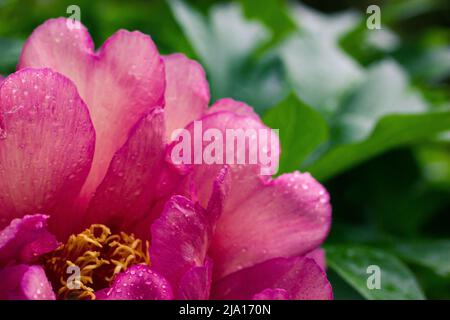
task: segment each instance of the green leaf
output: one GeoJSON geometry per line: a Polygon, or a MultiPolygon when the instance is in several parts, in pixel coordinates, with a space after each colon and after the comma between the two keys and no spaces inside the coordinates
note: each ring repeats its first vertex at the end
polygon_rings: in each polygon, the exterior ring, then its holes
{"type": "Polygon", "coordinates": [[[331,268],[335,271],[362,295],[367,299],[376,300],[385,300],[424,299],[424,295],[414,276],[408,268],[395,256],[383,250],[359,246],[337,245],[339,246],[326,246],[327,262],[331,268]],[[367,271],[368,266],[379,266],[381,273],[381,289],[369,289],[367,285],[367,280],[373,274],[367,271]]]}
{"type": "Polygon", "coordinates": [[[400,43],[400,37],[386,26],[384,24],[382,29],[369,30],[366,25],[366,21],[364,20],[360,22],[359,26],[339,39],[339,43],[346,52],[363,65],[367,65],[376,61],[384,57],[387,53],[391,53],[395,50],[399,48],[400,43]]]}
{"type": "MultiPolygon", "coordinates": [[[[345,213],[334,219],[332,227],[329,235],[326,242],[335,244],[340,243],[374,243],[384,241],[384,235],[374,225],[370,224],[350,224],[341,222],[338,220],[342,219],[345,213]]],[[[336,208],[337,202],[335,199],[333,202],[333,212],[343,212],[338,208],[336,208]]],[[[337,200],[342,202],[342,199],[337,200]]],[[[344,188],[346,187],[344,184],[344,188]]]]}
{"type": "Polygon", "coordinates": [[[442,81],[450,76],[450,46],[441,46],[443,47],[432,48],[428,49],[424,54],[413,61],[408,65],[410,71],[414,76],[429,82],[437,82],[442,81]]]}
{"type": "Polygon", "coordinates": [[[383,20],[387,23],[393,23],[402,20],[410,19],[427,13],[434,10],[443,10],[448,9],[448,5],[445,1],[439,0],[411,0],[407,1],[394,1],[387,3],[383,8],[383,20]]]}
{"type": "Polygon", "coordinates": [[[305,31],[311,34],[315,34],[318,39],[329,42],[335,42],[343,35],[350,31],[358,25],[362,19],[361,14],[356,11],[349,10],[331,14],[324,14],[300,3],[291,3],[289,11],[293,21],[295,22],[300,30],[305,31]]]}
{"type": "Polygon", "coordinates": [[[323,14],[308,7],[297,3],[292,3],[289,7],[289,14],[292,20],[297,24],[299,32],[286,40],[280,47],[280,55],[285,67],[287,76],[300,98],[326,115],[332,114],[336,111],[341,100],[347,91],[362,78],[363,71],[358,64],[341,50],[338,43],[340,37],[358,25],[361,15],[353,11],[347,11],[334,14],[323,14]]]}
{"type": "MultiPolygon", "coordinates": [[[[428,91],[439,89],[435,86],[442,84],[450,77],[450,29],[436,27],[431,29],[426,29],[418,35],[414,37],[414,41],[404,42],[393,55],[397,61],[402,64],[411,75],[416,85],[422,86],[427,85],[423,93],[428,95],[428,91]]],[[[441,87],[448,92],[448,86],[441,87]]],[[[447,100],[448,102],[448,93],[447,100]]]]}
{"type": "Polygon", "coordinates": [[[282,0],[265,0],[262,6],[260,0],[240,0],[246,15],[251,18],[256,18],[262,22],[263,22],[266,27],[270,28],[273,33],[273,41],[275,42],[280,40],[289,33],[297,29],[296,25],[288,13],[286,1],[282,0]]]}
{"type": "Polygon", "coordinates": [[[447,140],[439,143],[431,143],[417,146],[414,151],[415,151],[416,158],[422,168],[423,174],[428,184],[431,184],[434,188],[449,192],[450,192],[450,144],[447,140]]]}
{"type": "Polygon", "coordinates": [[[403,259],[408,262],[428,268],[440,276],[450,278],[450,239],[440,240],[436,240],[414,239],[416,240],[402,241],[397,241],[392,246],[392,250],[403,259]]]}
{"type": "Polygon", "coordinates": [[[280,51],[280,55],[283,62],[288,79],[299,96],[302,100],[316,108],[324,114],[330,115],[335,113],[342,99],[347,92],[363,79],[363,71],[359,65],[342,51],[333,41],[323,41],[314,34],[304,33],[291,37],[281,45],[280,51]]]}
{"type": "Polygon", "coordinates": [[[374,130],[366,140],[342,145],[336,147],[321,154],[312,155],[317,159],[312,157],[307,160],[314,163],[302,167],[311,173],[318,179],[323,180],[339,173],[376,155],[393,148],[415,142],[424,139],[428,139],[439,133],[450,129],[450,111],[440,111],[438,112],[432,112],[416,114],[388,115],[382,118],[377,124],[374,130]]]}
{"type": "Polygon", "coordinates": [[[429,137],[449,129],[447,119],[438,119],[439,116],[447,116],[447,110],[439,109],[441,113],[429,114],[428,106],[420,94],[410,89],[408,76],[398,64],[391,60],[382,61],[365,70],[339,47],[339,38],[360,23],[361,17],[351,12],[346,12],[336,15],[325,15],[302,6],[293,5],[292,15],[302,31],[288,38],[280,47],[280,57],[283,62],[288,80],[301,100],[322,113],[330,126],[330,140],[323,144],[310,155],[302,165],[303,169],[310,171],[318,178],[327,178],[380,153],[395,147],[429,137]]]}
{"type": "Polygon", "coordinates": [[[267,109],[272,107],[278,103],[289,93],[289,89],[286,84],[285,77],[283,73],[283,67],[279,57],[272,52],[268,52],[255,63],[250,63],[241,70],[233,75],[234,80],[231,85],[233,90],[229,95],[236,99],[243,101],[252,106],[260,113],[267,109]]]}
{"type": "Polygon", "coordinates": [[[10,39],[0,38],[0,73],[7,73],[12,71],[17,63],[21,50],[23,43],[23,41],[18,40],[14,39],[10,39]]]}
{"type": "Polygon", "coordinates": [[[263,118],[264,122],[271,128],[278,128],[280,137],[282,152],[280,166],[280,173],[289,172],[298,169],[305,157],[327,138],[328,132],[328,128],[326,123],[320,113],[301,101],[295,95],[291,95],[274,107],[270,109],[263,118]]]}
{"type": "Polygon", "coordinates": [[[262,25],[258,22],[254,21],[247,21],[243,15],[243,11],[240,5],[235,3],[216,5],[210,10],[208,17],[204,16],[181,0],[170,0],[169,3],[176,19],[181,26],[183,31],[193,47],[196,53],[207,70],[211,78],[212,89],[214,97],[219,98],[229,96],[233,89],[233,84],[236,80],[235,76],[245,64],[255,50],[270,39],[270,32],[262,25]]]}
{"type": "Polygon", "coordinates": [[[328,178],[363,161],[392,148],[432,137],[439,133],[450,129],[450,110],[428,111],[428,106],[421,96],[409,88],[408,79],[403,70],[394,62],[390,60],[385,60],[371,67],[367,73],[365,79],[341,103],[339,110],[331,120],[331,139],[327,145],[307,159],[304,168],[320,179],[328,178]]]}
{"type": "MultiPolygon", "coordinates": [[[[79,5],[82,10],[82,18],[83,22],[93,26],[88,29],[93,33],[95,43],[102,43],[119,29],[136,30],[151,35],[153,41],[157,44],[159,52],[165,54],[169,54],[175,52],[182,52],[193,57],[193,52],[187,40],[186,40],[172,14],[169,5],[164,1],[156,1],[146,2],[134,1],[132,5],[127,1],[117,1],[99,0],[95,1],[95,5],[91,5],[92,2],[88,0],[79,0],[79,5]]],[[[66,10],[64,8],[56,10],[66,10]]]]}
{"type": "Polygon", "coordinates": [[[421,168],[417,164],[414,153],[408,148],[401,148],[386,153],[371,160],[332,180],[327,186],[333,200],[333,208],[336,213],[333,223],[332,234],[339,233],[344,234],[344,240],[348,242],[359,243],[369,236],[372,229],[381,237],[376,241],[383,241],[386,236],[393,235],[408,237],[412,237],[424,230],[426,225],[430,224],[435,215],[448,205],[448,194],[429,187],[427,182],[422,176],[421,168]],[[344,230],[340,233],[338,221],[352,221],[352,223],[360,223],[358,229],[363,230],[365,237],[360,239],[354,237],[360,233],[356,230],[344,230]]]}
{"type": "Polygon", "coordinates": [[[340,276],[337,273],[330,269],[327,269],[327,277],[332,286],[333,292],[333,300],[365,300],[363,296],[362,296],[340,276]]]}
{"type": "Polygon", "coordinates": [[[426,111],[427,105],[419,95],[408,88],[409,83],[406,75],[403,71],[394,61],[387,60],[376,64],[369,69],[365,79],[348,99],[343,102],[334,120],[333,127],[333,144],[342,143],[346,143],[363,140],[369,135],[380,118],[388,114],[415,113],[426,111]]]}

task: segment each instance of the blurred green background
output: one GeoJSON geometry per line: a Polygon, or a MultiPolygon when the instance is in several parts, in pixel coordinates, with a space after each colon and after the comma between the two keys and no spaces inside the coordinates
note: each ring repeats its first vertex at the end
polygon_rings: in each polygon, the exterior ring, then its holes
{"type": "Polygon", "coordinates": [[[232,97],[246,102],[254,107],[268,125],[280,129],[282,148],[281,173],[297,169],[309,171],[327,187],[331,194],[333,209],[333,227],[326,244],[330,279],[337,299],[450,299],[450,3],[444,0],[374,1],[355,0],[287,2],[280,0],[201,1],[112,1],[0,0],[0,74],[6,75],[14,71],[23,42],[36,27],[48,18],[68,15],[65,9],[74,3],[81,8],[81,20],[89,29],[97,46],[118,29],[138,30],[151,35],[162,53],[181,52],[202,62],[211,84],[213,100],[223,97],[232,97]],[[366,7],[376,3],[381,9],[381,29],[368,30],[366,7]],[[381,289],[369,290],[366,283],[369,274],[365,271],[369,265],[378,265],[381,269],[381,289]]]}

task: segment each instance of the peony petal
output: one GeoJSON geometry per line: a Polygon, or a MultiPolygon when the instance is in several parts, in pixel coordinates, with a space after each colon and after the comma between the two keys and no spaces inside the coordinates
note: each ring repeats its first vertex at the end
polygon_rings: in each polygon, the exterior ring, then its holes
{"type": "Polygon", "coordinates": [[[229,98],[225,98],[217,100],[208,110],[206,114],[211,114],[224,111],[232,112],[237,115],[244,116],[249,116],[254,118],[259,119],[259,116],[254,112],[253,108],[242,102],[229,98]]]}
{"type": "Polygon", "coordinates": [[[253,300],[291,300],[290,297],[289,293],[287,290],[283,289],[275,288],[277,289],[266,289],[259,293],[253,296],[253,300]]]}
{"type": "MultiPolygon", "coordinates": [[[[137,222],[142,223],[143,218],[157,198],[168,192],[169,184],[174,180],[163,174],[166,169],[165,157],[164,116],[162,109],[156,108],[147,115],[143,117],[133,130],[128,141],[114,156],[107,173],[104,179],[98,188],[89,206],[86,222],[88,226],[93,223],[102,223],[121,231],[130,231],[131,226],[137,222]]],[[[150,223],[147,223],[147,233],[150,229],[150,223]]]]}
{"type": "Polygon", "coordinates": [[[318,266],[320,266],[322,270],[326,271],[326,259],[325,250],[321,248],[317,248],[310,252],[305,255],[308,258],[310,258],[314,260],[318,266]]]}
{"type": "Polygon", "coordinates": [[[195,266],[190,269],[185,273],[181,279],[180,284],[178,290],[178,294],[177,299],[188,300],[206,300],[209,298],[212,280],[212,261],[208,260],[207,261],[204,266],[195,266]]]}
{"type": "Polygon", "coordinates": [[[96,54],[93,50],[94,46],[86,29],[80,24],[74,24],[71,20],[61,18],[49,20],[35,30],[24,46],[18,68],[31,67],[49,67],[65,75],[74,81],[91,114],[97,136],[93,164],[86,182],[83,188],[81,201],[86,204],[105,175],[111,160],[116,151],[126,142],[130,130],[141,117],[146,114],[154,107],[163,105],[165,81],[163,61],[150,37],[138,32],[119,31],[107,40],[96,54]]]}
{"type": "Polygon", "coordinates": [[[15,219],[4,229],[0,233],[0,265],[5,265],[9,263],[29,263],[33,262],[41,255],[49,252],[55,249],[59,245],[55,237],[47,231],[47,222],[48,216],[37,214],[35,215],[28,215],[19,219],[15,219]]]}
{"type": "Polygon", "coordinates": [[[173,293],[170,285],[167,280],[147,266],[143,265],[134,265],[124,272],[117,275],[110,288],[102,290],[96,293],[96,299],[101,300],[169,300],[173,299],[173,293]]]}
{"type": "MultiPolygon", "coordinates": [[[[331,286],[327,279],[325,274],[321,269],[312,259],[300,257],[292,258],[276,258],[257,265],[234,273],[224,278],[213,285],[212,296],[213,299],[237,299],[237,300],[263,297],[269,299],[271,294],[273,298],[278,289],[282,289],[286,291],[291,299],[302,300],[323,300],[332,299],[333,295],[331,286]],[[276,291],[268,291],[265,289],[276,289],[276,291]]],[[[278,291],[278,295],[282,292],[278,291]]]]}
{"type": "Polygon", "coordinates": [[[63,76],[48,69],[25,69],[10,75],[2,84],[0,91],[0,207],[1,216],[0,228],[5,226],[14,218],[37,212],[44,212],[52,216],[50,224],[54,231],[63,231],[58,227],[70,226],[72,217],[65,215],[66,210],[77,196],[85,180],[92,162],[95,140],[95,132],[86,107],[72,82],[63,76]]]}
{"type": "Polygon", "coordinates": [[[327,236],[331,221],[331,207],[329,203],[329,196],[324,187],[307,173],[303,174],[296,172],[292,174],[285,174],[271,181],[258,180],[248,177],[252,182],[244,182],[235,188],[231,188],[230,193],[226,201],[224,211],[218,223],[210,251],[211,256],[215,263],[215,277],[222,277],[233,272],[276,257],[286,257],[302,255],[317,247],[327,236]]]}
{"type": "Polygon", "coordinates": [[[165,108],[165,115],[168,141],[171,141],[171,135],[174,130],[183,128],[192,121],[200,117],[206,112],[210,97],[209,87],[204,70],[200,64],[193,60],[191,60],[182,54],[173,54],[164,57],[166,75],[165,108]]]}
{"type": "Polygon", "coordinates": [[[225,183],[227,171],[225,167],[214,182],[213,192],[206,211],[202,208],[183,196],[175,196],[167,203],[162,215],[152,226],[152,245],[150,251],[152,259],[153,267],[167,278],[177,290],[177,299],[192,299],[199,300],[208,298],[212,279],[212,262],[206,256],[212,234],[223,207],[223,201],[226,190],[225,183]]]}
{"type": "Polygon", "coordinates": [[[153,224],[151,228],[152,238],[150,252],[152,264],[152,268],[157,272],[161,274],[172,284],[174,288],[178,287],[181,278],[192,266],[202,266],[204,263],[209,243],[208,224],[208,218],[204,209],[193,203],[189,199],[182,196],[173,196],[167,204],[162,214],[153,224]]]}
{"type": "Polygon", "coordinates": [[[17,69],[21,69],[29,67],[48,67],[62,73],[74,81],[83,97],[85,99],[84,95],[88,89],[86,74],[93,70],[89,70],[92,65],[90,54],[93,55],[94,44],[87,30],[81,23],[77,23],[73,29],[68,24],[71,20],[61,18],[56,19],[50,19],[35,29],[23,46],[17,69]]]}
{"type": "Polygon", "coordinates": [[[42,267],[36,265],[32,266],[24,265],[15,265],[17,266],[6,267],[0,271],[0,279],[2,287],[0,291],[0,300],[55,300],[55,295],[42,267]]]}
{"type": "Polygon", "coordinates": [[[212,193],[207,206],[207,212],[209,223],[210,229],[210,233],[213,234],[216,225],[224,209],[225,201],[229,193],[230,185],[230,180],[229,167],[225,165],[220,171],[213,183],[212,193]]]}
{"type": "MultiPolygon", "coordinates": [[[[191,123],[185,128],[191,138],[191,156],[186,165],[190,165],[192,170],[191,184],[196,187],[196,196],[201,204],[205,207],[211,196],[213,182],[224,165],[228,165],[230,173],[231,185],[238,185],[245,190],[246,187],[240,183],[246,182],[240,177],[245,177],[249,175],[255,176],[261,174],[263,167],[270,167],[277,168],[279,156],[279,143],[278,138],[274,132],[267,127],[256,117],[244,115],[229,111],[219,111],[204,116],[197,121],[191,123]],[[223,146],[222,150],[217,153],[220,156],[212,163],[208,163],[208,152],[204,151],[211,142],[202,139],[205,133],[214,131],[222,136],[223,146]],[[235,151],[233,159],[228,159],[227,158],[227,145],[226,140],[227,130],[240,130],[240,134],[247,134],[245,138],[245,144],[242,149],[235,144],[235,151]],[[261,161],[260,150],[268,146],[266,153],[261,150],[261,153],[270,154],[271,162],[264,165],[261,161]],[[266,144],[262,138],[264,135],[269,138],[266,144]],[[200,149],[195,146],[195,141],[199,141],[198,145],[204,149],[200,149]],[[253,142],[251,148],[249,142],[254,136],[253,142]],[[244,160],[244,163],[239,163],[239,160],[244,160]],[[240,159],[236,155],[241,155],[240,159]],[[233,164],[229,161],[233,160],[233,164]]],[[[179,145],[184,145],[183,139],[179,138],[168,147],[168,154],[175,164],[179,145]]]]}
{"type": "MultiPolygon", "coordinates": [[[[331,210],[328,194],[324,188],[308,174],[296,174],[284,175],[274,180],[267,176],[261,176],[263,164],[258,161],[251,165],[248,160],[266,146],[257,144],[253,150],[247,142],[244,150],[247,162],[243,164],[230,164],[226,158],[222,160],[229,168],[230,189],[226,198],[223,213],[218,223],[210,252],[215,262],[215,278],[222,277],[235,271],[276,257],[285,257],[302,255],[315,248],[323,241],[329,230],[331,210]]],[[[204,116],[198,122],[194,122],[186,127],[191,137],[197,138],[210,129],[218,129],[225,138],[228,129],[258,130],[257,139],[253,140],[259,142],[259,130],[270,134],[270,140],[276,141],[270,148],[272,165],[277,166],[279,150],[278,137],[263,124],[247,105],[230,99],[224,99],[215,107],[218,111],[204,116]],[[228,108],[233,111],[222,111],[228,108]]],[[[192,165],[192,185],[196,186],[196,198],[204,208],[211,197],[213,181],[223,164],[203,164],[192,165]]],[[[174,141],[169,148],[169,152],[174,159],[173,152],[181,141],[174,141]]],[[[196,148],[194,144],[190,162],[195,163],[196,148]]],[[[203,147],[210,142],[203,141],[203,147]]]]}

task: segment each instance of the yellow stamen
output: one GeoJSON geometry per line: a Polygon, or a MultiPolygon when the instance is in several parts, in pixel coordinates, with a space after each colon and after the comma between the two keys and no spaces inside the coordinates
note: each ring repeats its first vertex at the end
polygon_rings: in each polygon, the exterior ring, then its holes
{"type": "Polygon", "coordinates": [[[58,296],[63,299],[95,299],[95,291],[107,287],[117,274],[124,271],[130,266],[138,264],[143,264],[150,265],[149,250],[149,244],[147,240],[144,244],[141,239],[136,239],[133,234],[129,235],[122,232],[118,234],[112,234],[109,228],[100,224],[95,224],[78,235],[71,235],[66,244],[62,245],[52,252],[44,257],[43,262],[47,274],[55,289],[57,288],[58,296]],[[79,289],[70,289],[67,283],[67,278],[71,275],[66,273],[69,266],[77,266],[80,270],[79,289]]]}

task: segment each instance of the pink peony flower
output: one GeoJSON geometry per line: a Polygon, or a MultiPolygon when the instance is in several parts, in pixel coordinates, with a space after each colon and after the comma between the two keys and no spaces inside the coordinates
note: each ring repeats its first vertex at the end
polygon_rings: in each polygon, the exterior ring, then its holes
{"type": "Polygon", "coordinates": [[[223,131],[230,128],[267,128],[249,106],[231,99],[219,100],[208,108],[210,96],[205,73],[200,65],[180,54],[161,57],[150,37],[138,32],[118,31],[97,52],[87,31],[81,24],[72,29],[65,19],[48,20],[34,31],[23,48],[17,72],[0,81],[0,230],[0,263],[1,299],[53,299],[57,298],[142,299],[331,299],[332,291],[324,270],[324,253],[319,247],[330,229],[331,209],[327,191],[308,174],[290,173],[274,179],[259,174],[260,164],[244,165],[174,165],[169,155],[177,141],[170,141],[172,131],[180,127],[192,132],[193,120],[202,120],[203,130],[214,128],[223,131]]]}

